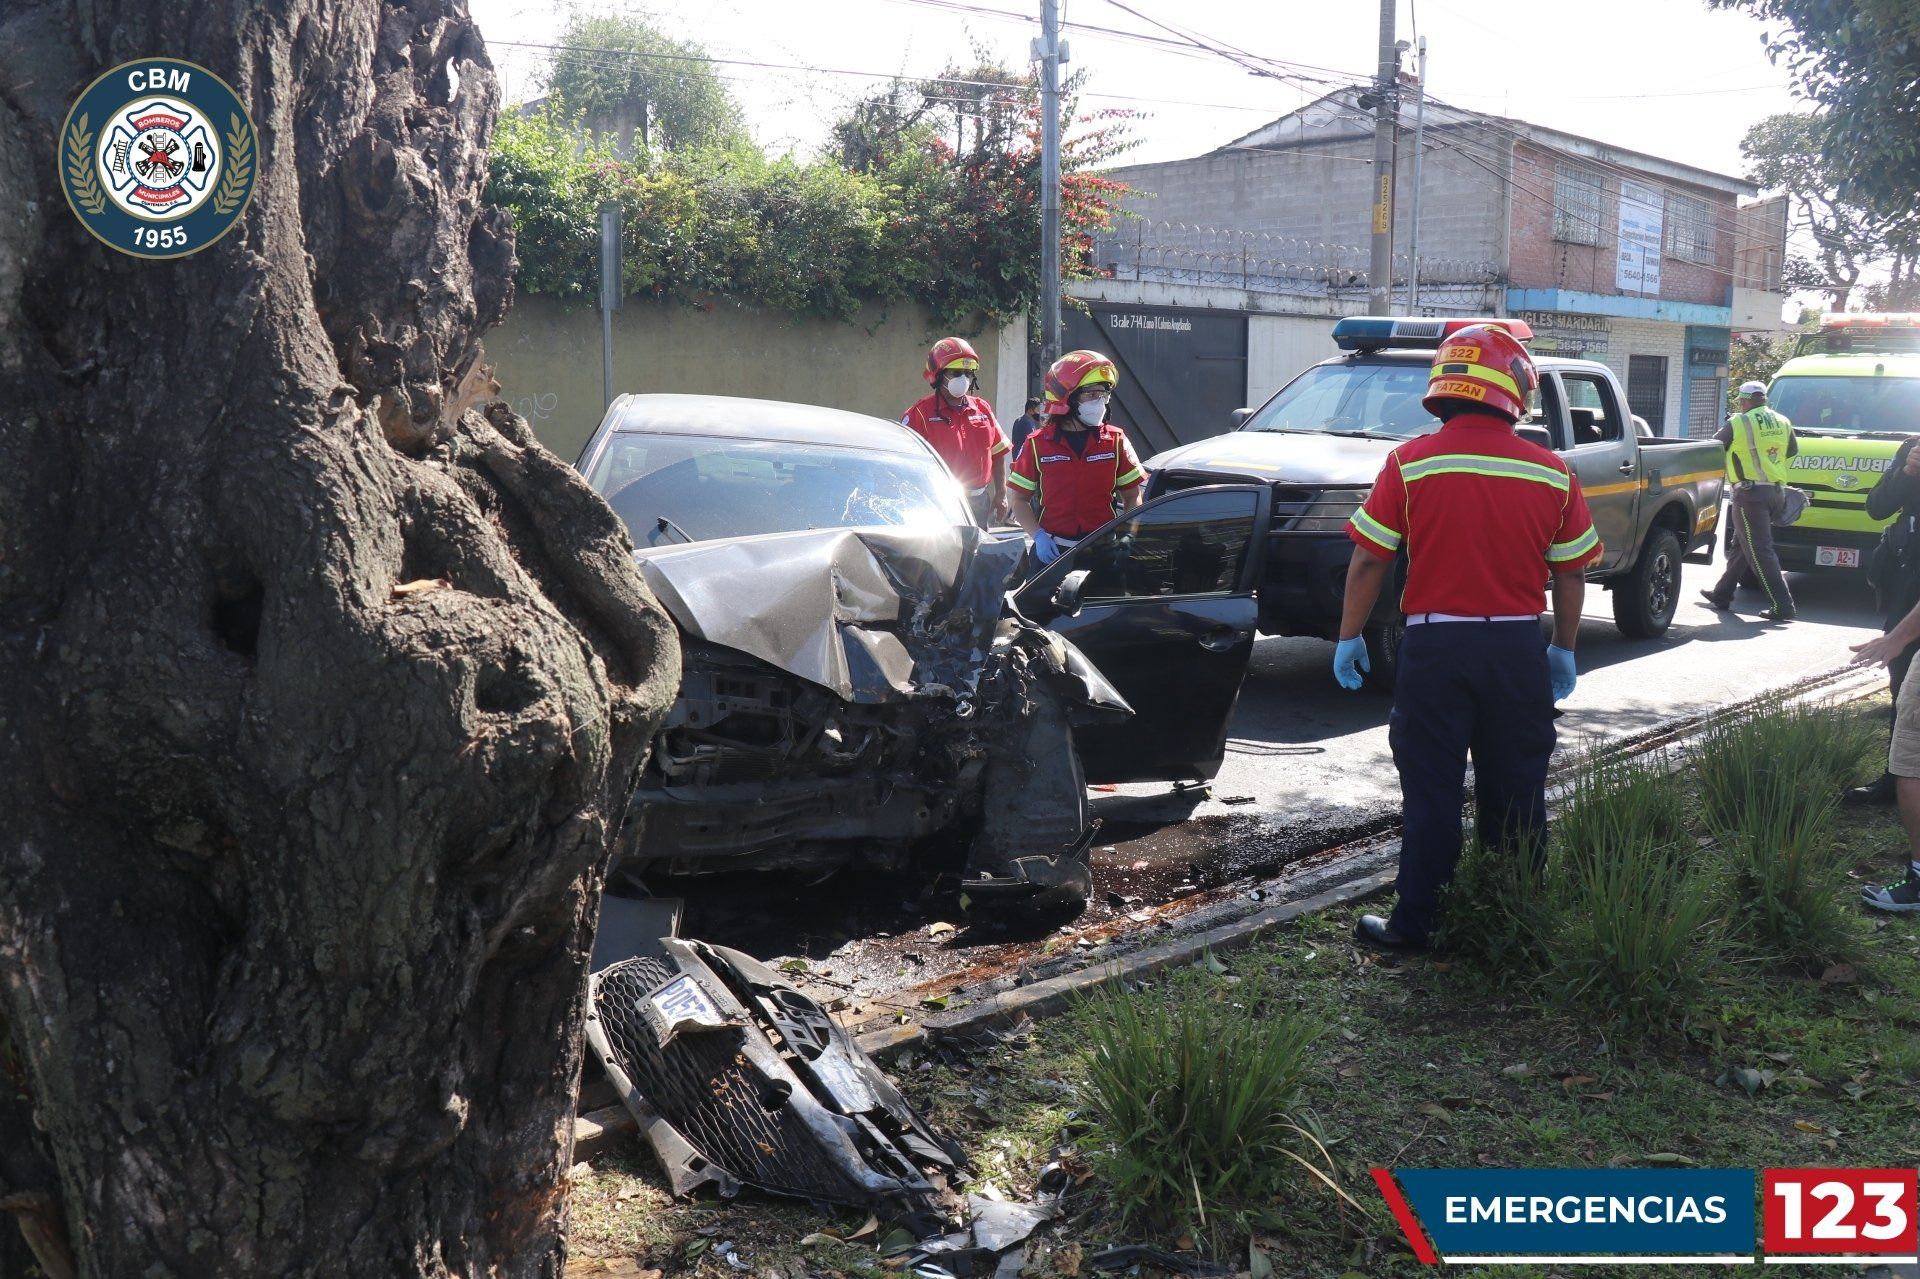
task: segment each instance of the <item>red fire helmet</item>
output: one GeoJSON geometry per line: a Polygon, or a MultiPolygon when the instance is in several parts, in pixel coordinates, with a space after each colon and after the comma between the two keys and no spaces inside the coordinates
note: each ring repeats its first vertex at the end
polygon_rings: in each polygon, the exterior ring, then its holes
{"type": "Polygon", "coordinates": [[[1437,413],[1437,402],[1449,400],[1488,410],[1516,422],[1527,414],[1528,397],[1539,385],[1538,374],[1525,346],[1504,328],[1494,324],[1476,324],[1447,335],[1436,352],[1423,404],[1437,413]]]}
{"type": "Polygon", "coordinates": [[[948,337],[937,341],[929,350],[923,376],[930,385],[935,383],[939,373],[950,368],[958,368],[969,373],[978,372],[979,358],[974,348],[964,338],[948,337]]]}
{"type": "Polygon", "coordinates": [[[1117,369],[1109,358],[1097,352],[1086,350],[1077,350],[1065,354],[1048,369],[1043,382],[1044,410],[1049,415],[1066,415],[1070,410],[1070,397],[1073,392],[1087,386],[1103,384],[1109,387],[1117,385],[1117,369]]]}

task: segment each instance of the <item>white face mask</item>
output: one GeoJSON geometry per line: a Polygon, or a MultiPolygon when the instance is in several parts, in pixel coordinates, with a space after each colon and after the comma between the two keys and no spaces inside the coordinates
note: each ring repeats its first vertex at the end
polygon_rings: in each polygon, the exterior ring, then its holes
{"type": "Polygon", "coordinates": [[[1104,400],[1090,399],[1079,404],[1076,409],[1076,414],[1080,421],[1089,426],[1097,426],[1104,420],[1107,405],[1104,400]]]}
{"type": "Polygon", "coordinates": [[[965,396],[970,388],[971,384],[971,377],[965,374],[960,374],[949,377],[945,384],[948,393],[957,398],[965,396]]]}

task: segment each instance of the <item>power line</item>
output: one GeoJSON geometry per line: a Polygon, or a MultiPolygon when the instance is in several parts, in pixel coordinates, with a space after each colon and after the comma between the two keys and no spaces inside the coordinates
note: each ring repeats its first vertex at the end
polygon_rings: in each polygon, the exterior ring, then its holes
{"type": "MultiPolygon", "coordinates": [[[[912,84],[944,85],[1023,92],[1029,88],[1026,84],[976,80],[940,75],[910,76],[895,72],[881,72],[710,56],[503,40],[488,40],[490,45],[545,52],[580,55],[598,59],[593,65],[610,69],[619,64],[614,60],[651,59],[776,71],[845,76],[912,84]]],[[[1270,114],[1270,108],[1256,106],[1078,90],[1074,96],[1082,98],[1270,114]]]]}

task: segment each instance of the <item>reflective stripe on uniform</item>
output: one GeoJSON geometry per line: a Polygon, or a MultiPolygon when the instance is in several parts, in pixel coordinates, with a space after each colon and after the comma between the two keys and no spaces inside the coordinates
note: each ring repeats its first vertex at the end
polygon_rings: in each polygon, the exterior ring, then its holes
{"type": "Polygon", "coordinates": [[[1599,543],[1597,529],[1591,526],[1584,533],[1567,542],[1550,544],[1545,557],[1549,563],[1556,563],[1579,559],[1595,548],[1599,543]]]}
{"type": "Polygon", "coordinates": [[[1143,478],[1145,473],[1143,466],[1136,466],[1125,474],[1117,477],[1115,481],[1115,488],[1119,489],[1127,487],[1143,478]]]}
{"type": "Polygon", "coordinates": [[[1402,534],[1385,525],[1361,508],[1356,510],[1350,521],[1351,526],[1364,537],[1390,552],[1397,551],[1403,539],[1402,534]]]}
{"type": "Polygon", "coordinates": [[[1438,455],[1403,464],[1401,468],[1404,480],[1410,484],[1419,479],[1442,474],[1471,474],[1497,478],[1512,478],[1545,484],[1565,492],[1570,484],[1567,472],[1546,465],[1515,459],[1475,454],[1454,455],[1438,455]]]}

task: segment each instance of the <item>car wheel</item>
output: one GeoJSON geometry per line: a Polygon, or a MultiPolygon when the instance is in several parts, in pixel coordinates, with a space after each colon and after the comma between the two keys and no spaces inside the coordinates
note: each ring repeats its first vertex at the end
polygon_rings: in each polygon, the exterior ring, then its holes
{"type": "Polygon", "coordinates": [[[1667,630],[1677,611],[1681,585],[1682,550],[1678,536],[1669,528],[1662,526],[1652,530],[1637,562],[1629,574],[1614,584],[1612,602],[1617,629],[1628,638],[1645,639],[1657,637],[1667,630]]]}
{"type": "Polygon", "coordinates": [[[1405,630],[1404,620],[1396,617],[1393,621],[1367,625],[1362,632],[1370,668],[1366,675],[1363,687],[1371,692],[1392,694],[1405,630]]]}

